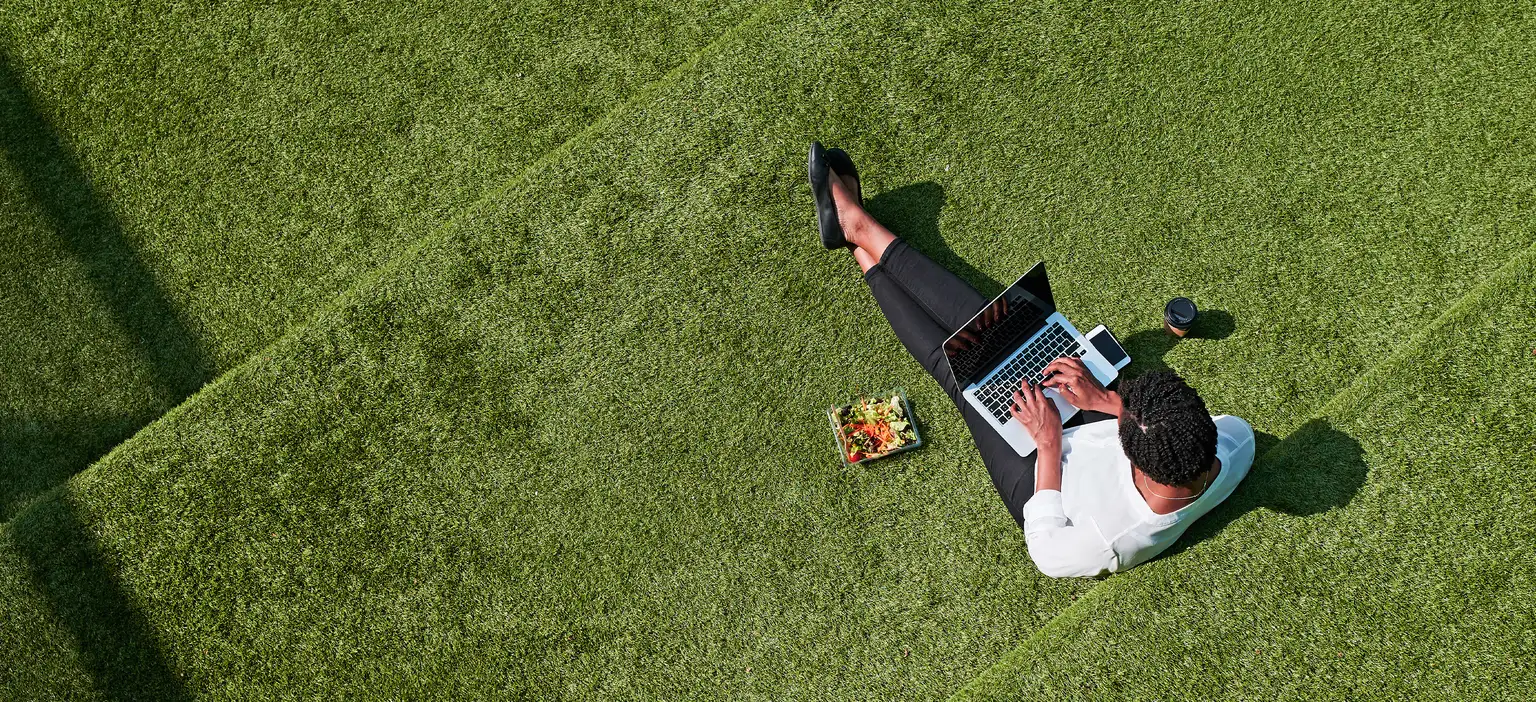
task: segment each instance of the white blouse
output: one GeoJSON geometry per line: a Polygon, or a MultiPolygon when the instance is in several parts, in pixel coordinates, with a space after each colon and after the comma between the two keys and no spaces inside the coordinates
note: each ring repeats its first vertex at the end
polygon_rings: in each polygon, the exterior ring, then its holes
{"type": "Polygon", "coordinates": [[[1131,464],[1120,446],[1117,421],[1100,421],[1066,429],[1063,433],[1062,466],[1062,490],[1040,490],[1023,506],[1026,540],[1030,555],[1042,573],[1051,577],[1089,576],[1122,571],[1149,560],[1175,542],[1190,524],[1227,498],[1247,474],[1255,455],[1254,432],[1248,423],[1231,415],[1213,416],[1218,432],[1216,452],[1222,467],[1214,481],[1201,496],[1171,514],[1156,514],[1147,504],[1133,482],[1131,464]]]}

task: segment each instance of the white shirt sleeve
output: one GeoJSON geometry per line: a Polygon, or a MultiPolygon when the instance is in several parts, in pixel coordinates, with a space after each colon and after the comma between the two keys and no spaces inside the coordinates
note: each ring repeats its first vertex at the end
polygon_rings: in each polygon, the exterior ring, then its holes
{"type": "Polygon", "coordinates": [[[1116,556],[1113,550],[1093,527],[1082,525],[1068,525],[1062,505],[1060,490],[1040,490],[1024,505],[1025,533],[1029,553],[1039,570],[1046,576],[1055,578],[1081,576],[1094,576],[1114,570],[1117,564],[1116,556]]]}

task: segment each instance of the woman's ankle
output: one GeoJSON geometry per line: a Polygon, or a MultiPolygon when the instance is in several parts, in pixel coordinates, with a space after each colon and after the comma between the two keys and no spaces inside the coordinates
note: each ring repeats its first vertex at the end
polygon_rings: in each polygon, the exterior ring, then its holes
{"type": "Polygon", "coordinates": [[[851,246],[862,248],[864,236],[864,232],[863,228],[857,221],[850,218],[845,218],[840,209],[839,214],[839,223],[842,229],[844,238],[851,246]]]}
{"type": "Polygon", "coordinates": [[[838,180],[834,180],[832,188],[839,223],[843,230],[845,238],[851,243],[859,245],[858,239],[868,227],[868,215],[862,208],[858,201],[852,198],[848,189],[838,180]]]}

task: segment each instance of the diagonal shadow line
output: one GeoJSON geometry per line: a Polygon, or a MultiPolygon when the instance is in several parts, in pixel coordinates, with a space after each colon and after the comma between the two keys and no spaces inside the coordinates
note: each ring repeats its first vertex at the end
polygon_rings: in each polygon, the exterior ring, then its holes
{"type": "Polygon", "coordinates": [[[136,344],[158,387],[174,403],[192,394],[212,376],[213,368],[199,344],[129,242],[120,223],[83,172],[72,150],[59,138],[35,103],[6,53],[0,49],[0,150],[25,183],[32,201],[44,212],[58,237],[85,267],[87,275],[125,334],[136,344]]]}
{"type": "MultiPolygon", "coordinates": [[[[0,147],[17,170],[27,176],[35,201],[42,203],[61,236],[89,268],[93,281],[107,295],[120,324],[139,342],[161,387],[183,400],[211,382],[214,386],[259,366],[261,357],[303,332],[328,311],[345,306],[364,289],[415,259],[430,243],[441,240],[456,225],[601,133],[625,114],[646,101],[785,5],[784,0],[764,0],[750,16],[716,36],[711,42],[523,169],[424,235],[382,265],[360,275],[351,285],[259,351],[218,375],[128,244],[110,210],[97,198],[70,150],[58,139],[37,109],[2,49],[0,59],[0,147]],[[96,230],[80,224],[92,221],[81,213],[97,214],[96,230]],[[97,239],[109,256],[92,251],[89,244],[97,239]],[[51,191],[49,184],[66,186],[64,192],[51,191]]],[[[34,578],[53,600],[55,609],[81,643],[98,687],[115,699],[189,699],[159,654],[147,623],[129,603],[69,505],[62,483],[16,512],[7,529],[31,562],[34,578]],[[59,584],[70,579],[69,569],[77,572],[85,597],[69,601],[59,584]]],[[[33,421],[16,431],[37,432],[33,421]]]]}
{"type": "Polygon", "coordinates": [[[87,526],[83,524],[67,494],[57,491],[38,501],[7,525],[13,544],[26,561],[35,586],[47,596],[55,618],[64,624],[74,641],[80,658],[96,689],[108,700],[177,702],[191,699],[180,679],[167,665],[151,626],[121,590],[117,577],[104,561],[87,526]]]}
{"type": "MultiPolygon", "coordinates": [[[[565,141],[548,150],[514,176],[493,187],[378,266],[355,277],[350,284],[271,341],[220,373],[203,352],[185,323],[167,301],[122,234],[121,226],[96,196],[69,149],[50,130],[0,47],[0,148],[18,169],[28,173],[32,193],[76,253],[90,266],[92,277],[102,291],[125,289],[130,294],[108,299],[124,329],[133,332],[162,388],[173,390],[166,399],[172,404],[183,402],[208,385],[216,386],[260,366],[258,362],[304,332],[327,313],[344,307],[381,279],[413,262],[428,245],[443,240],[450,230],[572,152],[697,67],[703,61],[786,5],[785,0],[763,0],[754,12],[659,77],[638,90],[565,141]],[[72,225],[78,218],[76,207],[101,214],[102,244],[114,250],[109,257],[92,253],[83,245],[98,235],[72,225]],[[39,184],[57,179],[90,197],[78,204],[39,184]],[[51,163],[28,154],[47,153],[59,157],[51,163]],[[107,259],[117,259],[124,267],[117,270],[107,259]]],[[[133,428],[81,437],[90,458],[45,470],[47,477],[36,475],[7,479],[17,469],[0,460],[0,523],[19,514],[47,488],[25,488],[43,483],[54,486],[92,467],[145,428],[165,417],[163,413],[133,421],[133,428]]],[[[11,434],[33,430],[37,422],[24,419],[10,429],[11,434]]]]}
{"type": "MultiPolygon", "coordinates": [[[[206,392],[260,368],[262,363],[275,357],[274,350],[282,348],[332,312],[346,307],[387,276],[408,266],[429,246],[445,240],[453,229],[518,188],[532,182],[534,176],[573,153],[581,145],[593,140],[625,115],[633,111],[693,70],[708,57],[720,52],[727,45],[773,14],[794,6],[784,0],[764,0],[752,14],[715,37],[711,42],[655,80],[638,89],[603,115],[561,143],[546,151],[515,175],[502,181],[413,241],[400,252],[353,278],[349,285],[310,311],[307,315],[287,328],[275,339],[247,355],[221,373],[205,373],[192,392],[206,392]]],[[[163,414],[142,423],[134,433],[110,443],[113,450],[163,418],[163,414]]],[[[108,452],[97,454],[81,472],[91,469],[107,456],[108,452]]],[[[181,399],[193,400],[189,393],[181,399]]],[[[0,51],[0,63],[5,55],[0,51]]]]}
{"type": "MultiPolygon", "coordinates": [[[[175,403],[191,394],[210,377],[211,365],[128,241],[119,222],[86,177],[71,149],[62,141],[39,110],[6,53],[0,49],[0,151],[25,183],[32,200],[43,211],[59,238],[85,267],[89,278],[127,336],[132,339],[154,378],[157,389],[175,403]]],[[[35,503],[10,523],[10,536],[28,564],[35,584],[46,596],[56,618],[69,629],[97,689],[110,700],[181,700],[189,697],[163,658],[151,627],[122,590],[119,581],[65,493],[57,492],[35,503]]]]}

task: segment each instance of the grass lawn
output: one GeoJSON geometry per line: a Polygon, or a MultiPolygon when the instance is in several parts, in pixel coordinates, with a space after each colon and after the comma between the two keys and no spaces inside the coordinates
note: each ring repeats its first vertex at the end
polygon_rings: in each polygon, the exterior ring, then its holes
{"type": "Polygon", "coordinates": [[[742,20],[753,6],[738,2],[486,2],[220,3],[15,0],[0,15],[0,223],[0,325],[0,480],[0,520],[91,462],[219,374],[235,366],[439,225],[530,166],[742,20]]]}
{"type": "Polygon", "coordinates": [[[1536,401],[1536,256],[1534,247],[1443,317],[1428,334],[1340,394],[1299,431],[1278,444],[1259,462],[1245,489],[1191,533],[1198,545],[1109,581],[1062,614],[957,698],[1002,700],[1098,696],[1134,698],[1523,699],[1536,681],[1527,663],[1536,655],[1532,593],[1536,580],[1531,560],[1511,556],[1536,536],[1536,478],[1529,470],[1536,440],[1531,424],[1536,401]],[[1358,493],[1344,508],[1303,520],[1285,513],[1298,495],[1335,492],[1342,486],[1323,480],[1298,480],[1322,466],[1361,476],[1358,493]]]}
{"type": "MultiPolygon", "coordinates": [[[[448,177],[427,157],[404,172],[476,181],[382,216],[394,243],[363,251],[323,219],[292,219],[347,264],[284,274],[230,263],[228,287],[297,292],[259,312],[185,288],[160,304],[186,319],[244,318],[265,336],[187,331],[228,372],[92,466],[15,514],[0,545],[0,652],[6,697],[888,698],[1068,693],[1397,696],[1497,690],[1486,666],[1530,656],[1530,572],[1518,568],[1533,522],[1525,496],[1495,503],[1480,485],[1521,483],[1533,452],[1526,394],[1532,361],[1532,73],[1533,18],[1511,10],[1355,3],[1282,10],[1263,4],[911,4],[763,5],[644,59],[662,80],[598,122],[576,107],[548,106],[578,138],[544,158],[535,144],[515,169],[482,129],[440,135],[475,163],[448,177]],[[988,292],[1043,257],[1063,307],[1080,324],[1109,323],[1137,359],[1132,372],[1170,366],[1199,387],[1214,411],[1244,416],[1261,432],[1261,463],[1231,503],[1161,560],[1106,581],[1045,579],[1034,570],[955,413],[885,328],[847,256],[818,250],[803,162],[810,137],[846,147],[860,162],[872,211],[911,241],[988,292]],[[852,471],[835,462],[821,407],[850,391],[906,385],[931,444],[916,454],[852,471]],[[1185,293],[1213,312],[1212,338],[1171,343],[1157,330],[1161,301],[1185,293]],[[1465,368],[1447,401],[1429,369],[1465,368]],[[1299,668],[1346,680],[1319,692],[1299,668]],[[1394,661],[1436,668],[1392,678],[1394,661]],[[1459,619],[1471,598],[1488,607],[1459,619]]],[[[193,219],[132,250],[152,278],[203,275],[211,231],[193,219]]],[[[247,252],[284,238],[292,213],[249,196],[201,211],[269,223],[226,237],[247,252]]],[[[409,177],[375,158],[339,150],[336,203],[352,202],[345,188],[409,177]]],[[[48,199],[19,189],[7,207],[42,211],[29,226],[48,231],[48,199]]],[[[454,55],[424,33],[398,39],[422,56],[454,55]]],[[[37,90],[41,113],[77,109],[69,95],[37,90]]],[[[157,230],[120,205],[124,232],[157,230]]],[[[410,75],[458,79],[452,60],[410,75]]],[[[450,90],[464,110],[487,109],[485,97],[450,90]]],[[[106,162],[150,147],[103,144],[106,162]]],[[[165,197],[147,184],[103,198],[165,197]]],[[[297,12],[285,26],[300,36],[316,24],[297,12]]],[[[247,99],[286,82],[251,79],[247,99]]],[[[82,263],[74,286],[88,295],[93,273],[82,263]]]]}

